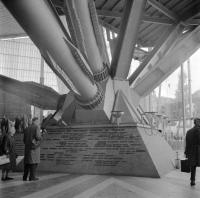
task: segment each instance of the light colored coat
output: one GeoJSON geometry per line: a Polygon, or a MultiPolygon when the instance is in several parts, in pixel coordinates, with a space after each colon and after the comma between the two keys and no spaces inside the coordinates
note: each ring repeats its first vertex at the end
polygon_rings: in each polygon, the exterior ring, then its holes
{"type": "Polygon", "coordinates": [[[32,143],[34,140],[39,141],[41,141],[41,134],[40,129],[37,125],[33,124],[24,130],[24,142],[25,146],[24,161],[25,164],[36,164],[40,163],[40,146],[36,147],[38,148],[33,149],[32,143]]]}

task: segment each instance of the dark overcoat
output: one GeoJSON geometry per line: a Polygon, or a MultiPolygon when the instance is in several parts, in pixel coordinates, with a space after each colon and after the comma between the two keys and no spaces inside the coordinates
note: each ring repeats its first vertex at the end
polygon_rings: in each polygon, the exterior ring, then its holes
{"type": "Polygon", "coordinates": [[[186,135],[186,141],[185,154],[189,161],[191,166],[200,166],[200,127],[194,126],[192,129],[188,130],[187,134],[186,135]]]}
{"type": "Polygon", "coordinates": [[[24,162],[26,164],[36,164],[40,163],[40,146],[36,147],[38,148],[33,148],[33,142],[35,141],[40,142],[41,140],[41,134],[40,129],[37,125],[33,124],[32,124],[24,130],[24,138],[23,140],[25,145],[24,162]]]}
{"type": "Polygon", "coordinates": [[[15,142],[14,137],[9,134],[6,134],[4,138],[4,142],[5,140],[4,144],[5,148],[4,147],[5,153],[6,154],[9,156],[10,163],[5,165],[4,168],[7,169],[15,170],[16,166],[16,159],[17,155],[16,153],[15,142]]]}

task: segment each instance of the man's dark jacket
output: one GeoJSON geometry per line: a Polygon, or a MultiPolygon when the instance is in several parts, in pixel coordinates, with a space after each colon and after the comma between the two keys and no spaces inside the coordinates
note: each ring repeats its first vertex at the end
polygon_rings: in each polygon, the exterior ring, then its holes
{"type": "Polygon", "coordinates": [[[200,127],[195,126],[187,132],[186,137],[186,141],[185,154],[186,156],[189,160],[191,166],[200,166],[200,127]]]}

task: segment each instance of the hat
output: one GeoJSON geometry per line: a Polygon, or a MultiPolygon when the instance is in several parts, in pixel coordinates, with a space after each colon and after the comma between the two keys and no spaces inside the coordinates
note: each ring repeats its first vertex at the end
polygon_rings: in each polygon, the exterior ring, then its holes
{"type": "Polygon", "coordinates": [[[195,119],[194,117],[194,123],[195,125],[199,125],[200,123],[200,118],[196,117],[195,119]]]}
{"type": "Polygon", "coordinates": [[[200,118],[196,117],[195,119],[194,117],[194,121],[200,121],[200,118]]]}

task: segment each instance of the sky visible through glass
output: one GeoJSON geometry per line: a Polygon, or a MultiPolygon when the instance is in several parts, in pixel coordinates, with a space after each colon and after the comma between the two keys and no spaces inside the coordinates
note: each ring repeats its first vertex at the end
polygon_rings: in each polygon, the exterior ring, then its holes
{"type": "MultiPolygon", "coordinates": [[[[190,57],[190,61],[191,79],[191,88],[192,94],[198,90],[200,90],[200,49],[199,49],[190,57]]],[[[162,83],[161,90],[161,96],[163,96],[173,98],[175,97],[175,93],[177,89],[179,74],[180,76],[180,67],[179,67],[162,83]]],[[[184,66],[184,71],[188,76],[187,64],[185,61],[184,66]]],[[[157,95],[158,92],[158,88],[155,90],[157,95]]]]}

